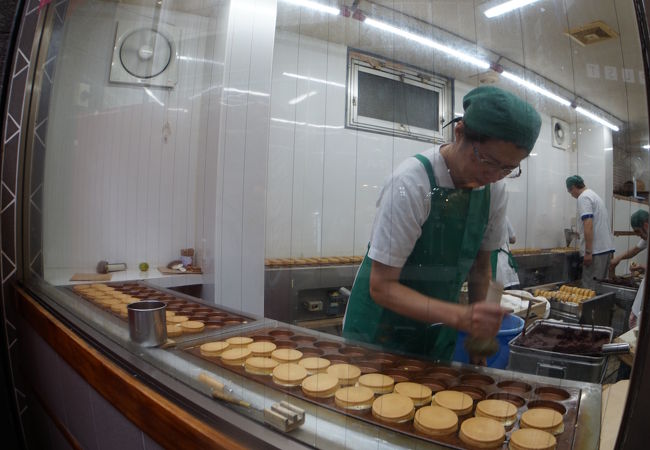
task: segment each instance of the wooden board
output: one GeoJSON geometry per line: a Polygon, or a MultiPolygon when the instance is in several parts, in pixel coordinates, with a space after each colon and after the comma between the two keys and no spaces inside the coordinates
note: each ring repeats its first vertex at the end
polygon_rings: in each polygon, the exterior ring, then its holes
{"type": "Polygon", "coordinates": [[[185,275],[198,274],[202,274],[202,271],[186,271],[184,272],[176,269],[172,269],[162,266],[157,267],[157,269],[161,274],[168,275],[176,275],[181,274],[185,275]]]}
{"type": "Polygon", "coordinates": [[[603,390],[602,397],[601,425],[602,424],[600,444],[600,450],[613,450],[615,445],[622,418],[627,396],[629,385],[629,380],[622,380],[614,384],[608,386],[603,390]]]}
{"type": "Polygon", "coordinates": [[[107,274],[87,273],[74,273],[70,279],[70,281],[110,281],[112,277],[112,274],[108,273],[107,274]]]}

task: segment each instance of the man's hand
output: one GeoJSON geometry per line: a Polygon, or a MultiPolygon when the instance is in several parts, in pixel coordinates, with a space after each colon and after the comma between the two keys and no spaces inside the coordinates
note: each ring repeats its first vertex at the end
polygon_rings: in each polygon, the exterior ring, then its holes
{"type": "Polygon", "coordinates": [[[592,264],[593,260],[593,255],[591,254],[585,254],[583,260],[583,265],[585,266],[589,266],[592,264]]]}
{"type": "MultiPolygon", "coordinates": [[[[618,264],[620,263],[620,259],[616,257],[617,258],[612,258],[612,260],[610,262],[610,269],[615,269],[618,264]]],[[[632,264],[634,264],[633,262],[632,264]]]]}
{"type": "Polygon", "coordinates": [[[493,304],[489,304],[485,302],[476,302],[466,307],[465,311],[461,318],[457,328],[468,333],[471,336],[478,338],[490,338],[496,336],[500,329],[502,319],[504,315],[510,312],[509,310],[493,304]]]}

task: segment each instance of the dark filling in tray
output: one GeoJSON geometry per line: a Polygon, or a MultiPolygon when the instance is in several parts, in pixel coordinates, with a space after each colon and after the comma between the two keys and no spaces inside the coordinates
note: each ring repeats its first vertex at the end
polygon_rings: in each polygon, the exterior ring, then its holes
{"type": "MultiPolygon", "coordinates": [[[[502,448],[506,449],[511,432],[519,428],[519,417],[529,408],[544,407],[556,410],[563,416],[564,432],[556,436],[558,449],[571,449],[574,438],[574,431],[577,420],[580,389],[523,382],[509,377],[507,372],[497,376],[468,368],[459,369],[448,364],[421,360],[390,353],[379,352],[359,346],[350,345],[306,335],[284,328],[267,328],[240,335],[252,337],[256,341],[267,341],[275,343],[278,348],[293,348],[302,352],[304,357],[318,356],[329,360],[332,364],[347,363],[358,366],[362,373],[381,373],[393,377],[396,383],[410,381],[427,385],[434,393],[447,389],[462,391],[474,399],[474,408],[470,414],[459,417],[459,427],[464,420],[473,417],[476,403],[484,399],[500,399],[510,402],[518,408],[516,421],[513,426],[506,427],[506,440],[502,448]]],[[[276,384],[270,375],[254,375],[246,372],[243,366],[229,366],[222,363],[219,357],[204,356],[200,352],[200,343],[183,350],[242,376],[293,396],[382,427],[433,442],[457,448],[470,448],[458,436],[458,432],[446,437],[432,437],[416,430],[412,420],[402,424],[387,423],[375,418],[370,410],[356,411],[340,408],[335,404],[334,397],[323,399],[310,397],[304,394],[300,386],[287,387],[276,384]]]]}
{"type": "MultiPolygon", "coordinates": [[[[138,300],[158,300],[166,303],[166,310],[174,312],[178,316],[187,316],[189,320],[202,322],[206,325],[204,331],[200,333],[185,333],[182,335],[194,335],[199,336],[206,331],[212,331],[226,327],[240,325],[247,323],[251,320],[244,316],[227,312],[213,306],[201,303],[182,297],[177,296],[165,291],[161,290],[136,282],[127,282],[125,283],[105,284],[120,293],[126,294],[138,300]]],[[[71,291],[94,304],[110,312],[115,316],[123,320],[128,320],[109,308],[101,305],[94,301],[82,291],[78,291],[74,290],[73,286],[67,286],[71,291]]]]}
{"type": "Polygon", "coordinates": [[[610,342],[610,333],[597,330],[593,331],[587,328],[580,329],[570,328],[561,328],[553,326],[541,325],[532,329],[523,336],[520,335],[515,342],[517,345],[528,348],[570,354],[577,355],[598,353],[603,345],[610,342]]]}

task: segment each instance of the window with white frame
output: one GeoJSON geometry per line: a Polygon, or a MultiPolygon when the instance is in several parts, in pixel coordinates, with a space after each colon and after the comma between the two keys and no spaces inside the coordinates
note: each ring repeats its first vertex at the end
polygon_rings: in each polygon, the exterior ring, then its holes
{"type": "Polygon", "coordinates": [[[397,136],[440,143],[445,141],[442,125],[452,119],[452,105],[453,85],[452,80],[435,74],[425,73],[414,68],[391,62],[373,56],[351,51],[348,57],[347,127],[397,136]]]}

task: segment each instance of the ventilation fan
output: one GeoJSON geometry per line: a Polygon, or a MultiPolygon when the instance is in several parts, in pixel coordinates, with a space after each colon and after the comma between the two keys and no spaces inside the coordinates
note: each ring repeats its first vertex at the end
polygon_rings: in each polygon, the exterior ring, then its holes
{"type": "Polygon", "coordinates": [[[155,26],[126,22],[119,22],[117,27],[109,80],[112,82],[152,86],[169,87],[176,86],[178,73],[177,66],[177,45],[180,40],[180,31],[171,25],[159,24],[155,26]]]}
{"type": "Polygon", "coordinates": [[[552,117],[552,145],[557,148],[565,150],[569,149],[571,140],[568,123],[558,118],[552,117]]]}

